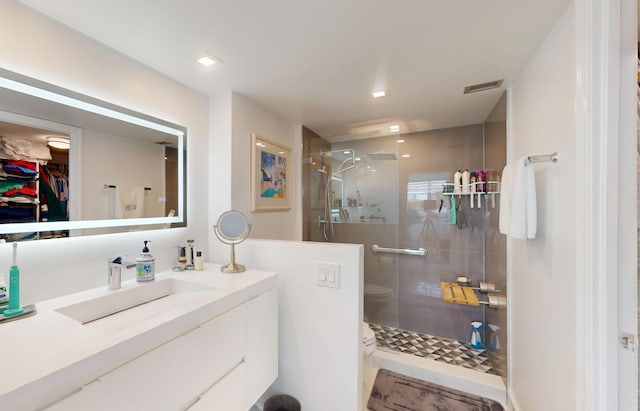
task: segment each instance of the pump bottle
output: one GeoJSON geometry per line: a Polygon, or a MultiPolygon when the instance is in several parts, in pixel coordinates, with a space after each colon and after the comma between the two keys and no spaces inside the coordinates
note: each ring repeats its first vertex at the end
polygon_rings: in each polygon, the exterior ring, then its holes
{"type": "Polygon", "coordinates": [[[139,255],[136,259],[136,278],[137,282],[146,282],[153,281],[155,277],[155,259],[150,252],[147,246],[148,240],[144,242],[144,247],[139,255]]]}

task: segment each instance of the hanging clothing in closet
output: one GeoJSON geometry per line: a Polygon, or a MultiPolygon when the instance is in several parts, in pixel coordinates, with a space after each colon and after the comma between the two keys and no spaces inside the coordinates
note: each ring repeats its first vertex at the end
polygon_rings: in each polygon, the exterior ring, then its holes
{"type": "Polygon", "coordinates": [[[41,210],[41,221],[68,221],[68,176],[58,170],[52,170],[50,166],[43,166],[41,169],[40,196],[41,210]]]}

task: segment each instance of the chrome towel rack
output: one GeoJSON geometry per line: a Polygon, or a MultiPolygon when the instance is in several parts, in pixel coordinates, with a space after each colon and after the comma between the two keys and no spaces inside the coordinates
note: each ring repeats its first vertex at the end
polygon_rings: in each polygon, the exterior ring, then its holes
{"type": "Polygon", "coordinates": [[[544,155],[539,155],[529,156],[525,158],[525,166],[527,166],[532,163],[545,162],[551,162],[556,163],[558,160],[558,154],[559,153],[555,152],[550,154],[544,155]]]}
{"type": "MultiPolygon", "coordinates": [[[[104,189],[108,189],[113,188],[115,189],[117,187],[116,185],[108,184],[104,184],[104,189]]],[[[144,187],[144,190],[146,191],[150,191],[153,189],[150,187],[144,187]]]]}
{"type": "Polygon", "coordinates": [[[426,256],[428,251],[424,248],[412,249],[405,248],[403,249],[381,247],[377,245],[371,245],[371,249],[373,253],[383,253],[400,254],[407,255],[426,256]]]}

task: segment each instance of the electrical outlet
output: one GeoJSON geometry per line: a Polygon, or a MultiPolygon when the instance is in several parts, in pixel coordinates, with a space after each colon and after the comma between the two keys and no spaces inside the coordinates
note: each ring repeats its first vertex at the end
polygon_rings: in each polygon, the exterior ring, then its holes
{"type": "Polygon", "coordinates": [[[316,263],[317,267],[317,285],[335,288],[340,288],[340,265],[336,263],[321,262],[319,261],[316,263]]]}

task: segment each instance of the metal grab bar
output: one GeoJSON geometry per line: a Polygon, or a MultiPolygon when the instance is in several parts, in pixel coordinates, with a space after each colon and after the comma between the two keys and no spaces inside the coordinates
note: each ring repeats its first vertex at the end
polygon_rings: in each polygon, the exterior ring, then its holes
{"type": "Polygon", "coordinates": [[[372,245],[371,249],[373,253],[383,253],[402,254],[407,255],[426,256],[428,251],[424,248],[412,249],[403,249],[389,248],[381,247],[377,245],[372,245]]]}

